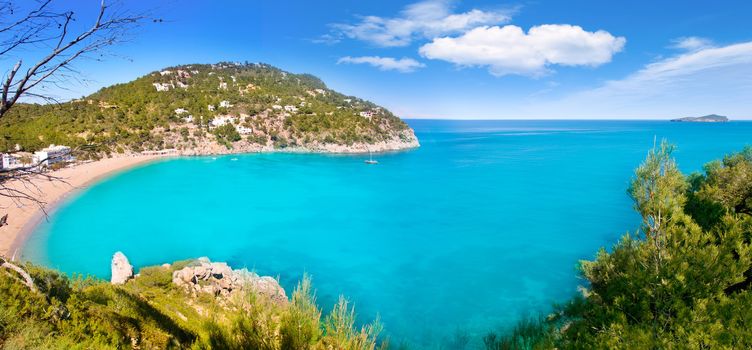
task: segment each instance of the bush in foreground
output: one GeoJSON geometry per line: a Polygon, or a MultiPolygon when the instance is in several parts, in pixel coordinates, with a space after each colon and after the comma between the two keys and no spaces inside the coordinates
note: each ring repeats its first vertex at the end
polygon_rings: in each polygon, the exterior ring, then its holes
{"type": "Polygon", "coordinates": [[[531,323],[522,323],[512,335],[488,335],[486,343],[488,349],[664,349],[668,348],[707,349],[752,349],[752,251],[750,247],[752,233],[752,148],[707,165],[703,174],[695,174],[687,178],[680,173],[671,155],[673,148],[664,142],[660,147],[650,151],[645,161],[637,170],[628,192],[643,222],[638,233],[625,235],[610,251],[601,250],[594,261],[581,262],[581,273],[589,283],[589,290],[558,309],[549,319],[531,323]]]}
{"type": "Polygon", "coordinates": [[[293,293],[291,303],[279,303],[250,291],[227,299],[207,294],[192,294],[171,284],[172,272],[182,267],[185,263],[177,263],[169,267],[151,267],[142,269],[139,277],[119,286],[89,278],[70,279],[54,271],[27,264],[23,266],[33,278],[38,290],[34,292],[12,274],[0,271],[0,347],[4,349],[118,349],[129,348],[152,349],[371,349],[377,348],[378,323],[356,329],[354,322],[354,310],[343,297],[329,315],[322,319],[322,312],[316,305],[310,279],[306,275],[293,293]]]}

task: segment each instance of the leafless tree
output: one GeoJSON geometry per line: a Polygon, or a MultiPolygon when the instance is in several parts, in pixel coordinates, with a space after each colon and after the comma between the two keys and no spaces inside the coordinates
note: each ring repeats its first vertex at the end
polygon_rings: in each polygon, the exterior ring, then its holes
{"type": "Polygon", "coordinates": [[[13,17],[19,10],[12,0],[0,1],[0,12],[11,14],[10,20],[0,24],[0,61],[15,57],[14,53],[29,47],[40,48],[48,48],[48,52],[37,61],[24,67],[23,59],[16,59],[11,69],[6,72],[0,96],[0,117],[1,119],[21,97],[34,97],[49,101],[51,97],[33,90],[43,84],[59,85],[78,74],[71,65],[78,59],[94,53],[101,53],[102,49],[121,42],[127,33],[147,17],[140,15],[132,15],[114,10],[102,0],[98,14],[89,28],[79,33],[71,33],[71,27],[76,19],[74,11],[59,12],[51,8],[54,0],[37,0],[32,2],[37,5],[13,17]],[[26,67],[25,72],[21,70],[26,67]]]}
{"type": "MultiPolygon", "coordinates": [[[[89,26],[82,29],[78,26],[76,12],[59,9],[57,0],[0,0],[0,64],[9,64],[0,83],[0,121],[15,104],[27,98],[51,102],[56,102],[53,96],[39,91],[46,85],[56,86],[63,89],[71,79],[77,79],[78,73],[72,65],[80,59],[101,57],[106,48],[126,40],[128,34],[137,26],[147,20],[147,15],[123,12],[102,0],[99,6],[99,10],[89,26]],[[29,52],[43,52],[31,62],[25,62],[21,57],[28,56],[29,52]]],[[[30,179],[40,176],[51,181],[61,179],[43,171],[40,165],[32,165],[13,169],[0,169],[0,196],[10,198],[15,202],[32,202],[44,211],[44,203],[38,197],[39,190],[30,179]],[[8,185],[12,180],[15,186],[8,185]]],[[[5,259],[0,259],[0,267],[16,271],[34,288],[29,276],[5,259]]]]}

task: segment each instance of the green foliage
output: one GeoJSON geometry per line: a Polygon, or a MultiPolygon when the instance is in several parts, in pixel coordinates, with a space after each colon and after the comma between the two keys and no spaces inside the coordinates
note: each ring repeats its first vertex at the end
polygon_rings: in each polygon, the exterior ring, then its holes
{"type": "Polygon", "coordinates": [[[242,139],[240,135],[232,124],[225,124],[214,129],[214,133],[217,137],[230,143],[239,141],[242,139]]]}
{"type": "Polygon", "coordinates": [[[367,350],[371,350],[375,348],[376,344],[376,339],[382,328],[378,320],[359,329],[355,329],[355,314],[354,307],[350,308],[349,303],[343,296],[340,296],[332,311],[326,318],[324,324],[324,343],[337,349],[350,350],[360,349],[367,350]]]}
{"type": "MultiPolygon", "coordinates": [[[[290,135],[289,140],[279,140],[280,145],[300,145],[327,140],[333,143],[375,142],[404,136],[401,132],[408,129],[407,125],[388,111],[370,102],[357,98],[343,95],[327,88],[318,78],[304,74],[292,74],[265,64],[246,64],[221,63],[214,65],[187,65],[167,68],[172,74],[151,73],[128,83],[110,86],[80,100],[59,104],[17,104],[0,122],[0,150],[11,150],[18,144],[26,151],[35,151],[52,143],[69,145],[74,147],[94,144],[106,148],[100,152],[116,150],[142,151],[168,148],[167,140],[179,141],[181,147],[190,147],[203,135],[200,130],[210,128],[209,123],[216,116],[228,114],[243,118],[238,124],[253,129],[256,137],[249,141],[264,143],[273,133],[290,135]],[[298,112],[287,112],[274,108],[275,105],[298,107],[298,112]],[[366,119],[358,114],[363,111],[378,111],[372,118],[366,119]],[[154,84],[169,84],[169,91],[156,91],[154,84]],[[227,108],[218,106],[221,101],[228,101],[234,106],[227,108]],[[185,109],[188,114],[177,115],[176,109],[185,109]],[[194,121],[183,120],[189,113],[194,121]],[[227,89],[219,88],[221,83],[227,84],[227,89]],[[209,110],[208,105],[214,106],[216,110],[209,110]]],[[[214,132],[220,137],[217,141],[228,146],[241,140],[237,132],[226,127],[214,132]]]]}
{"type": "Polygon", "coordinates": [[[490,333],[482,339],[486,349],[491,350],[522,350],[545,349],[555,348],[553,334],[550,327],[545,321],[540,319],[529,318],[521,321],[516,325],[512,331],[505,335],[501,336],[495,333],[490,333]]]}
{"type": "Polygon", "coordinates": [[[308,349],[320,339],[322,335],[322,330],[320,324],[321,312],[316,304],[316,298],[312,288],[310,276],[304,275],[303,279],[298,285],[292,295],[291,306],[287,313],[284,313],[281,324],[281,349],[285,350],[302,349],[308,349]]]}
{"type": "Polygon", "coordinates": [[[175,262],[171,267],[150,267],[141,269],[139,277],[121,286],[114,286],[100,280],[79,278],[72,280],[56,272],[27,264],[23,266],[34,278],[40,292],[32,291],[10,274],[0,270],[0,349],[121,349],[125,348],[158,349],[329,349],[330,344],[343,344],[344,348],[368,350],[375,348],[378,328],[370,325],[355,331],[352,312],[341,313],[348,305],[335,307],[335,315],[326,319],[339,320],[344,316],[348,319],[330,331],[320,323],[321,317],[309,277],[305,276],[296,289],[289,304],[280,304],[255,293],[238,294],[228,299],[220,299],[207,294],[193,295],[173,286],[171,282],[172,273],[190,262],[175,262]]]}
{"type": "Polygon", "coordinates": [[[559,308],[552,318],[536,322],[522,323],[515,332],[505,337],[493,335],[486,338],[487,348],[631,349],[640,348],[737,349],[752,348],[752,303],[752,250],[749,245],[752,234],[752,218],[747,210],[750,188],[752,153],[748,149],[707,165],[704,173],[684,178],[671,157],[672,147],[664,142],[660,147],[650,151],[645,161],[638,169],[628,191],[643,222],[639,233],[626,235],[609,251],[602,249],[593,261],[581,262],[581,272],[590,284],[584,295],[559,308]]]}

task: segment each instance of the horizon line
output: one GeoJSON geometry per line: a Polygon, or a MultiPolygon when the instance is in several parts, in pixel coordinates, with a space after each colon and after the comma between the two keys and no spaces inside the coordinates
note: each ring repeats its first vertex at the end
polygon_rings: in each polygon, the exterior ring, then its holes
{"type": "MultiPolygon", "coordinates": [[[[504,118],[461,118],[449,117],[445,118],[441,117],[413,117],[397,116],[401,119],[406,120],[437,120],[460,121],[653,121],[657,122],[664,121],[671,121],[678,118],[644,118],[640,117],[636,118],[623,117],[609,118],[593,118],[571,117],[536,117],[526,118],[522,117],[504,118]]],[[[693,122],[696,123],[718,123],[741,122],[752,122],[752,117],[742,117],[744,118],[733,119],[723,122],[693,122]]],[[[692,122],[683,122],[686,123],[694,123],[692,122]]]]}

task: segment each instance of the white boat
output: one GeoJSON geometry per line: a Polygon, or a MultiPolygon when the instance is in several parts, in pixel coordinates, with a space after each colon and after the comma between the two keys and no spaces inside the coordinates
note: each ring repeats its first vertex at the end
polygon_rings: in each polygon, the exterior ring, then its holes
{"type": "Polygon", "coordinates": [[[369,159],[364,161],[367,164],[378,164],[378,161],[374,160],[372,156],[372,153],[369,149],[369,159]]]}

